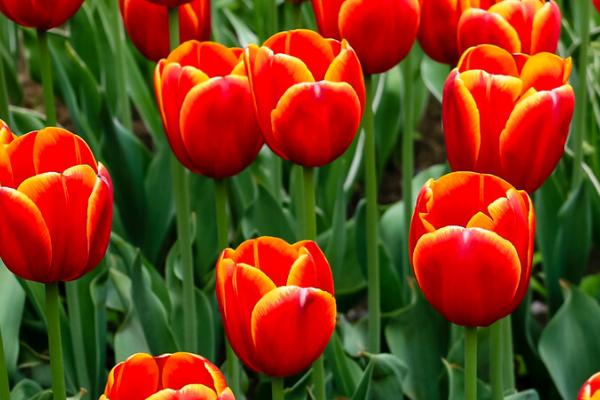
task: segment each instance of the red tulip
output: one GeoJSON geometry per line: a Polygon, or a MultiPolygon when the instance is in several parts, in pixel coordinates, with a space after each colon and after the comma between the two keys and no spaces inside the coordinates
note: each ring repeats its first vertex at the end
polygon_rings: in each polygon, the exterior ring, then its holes
{"type": "Polygon", "coordinates": [[[147,0],[149,1],[156,4],[169,7],[178,7],[185,4],[189,3],[193,0],[147,0]]]}
{"type": "Polygon", "coordinates": [[[470,49],[462,56],[457,68],[452,71],[445,85],[443,100],[443,121],[449,162],[454,170],[467,170],[498,175],[516,187],[532,192],[539,188],[551,173],[562,156],[574,108],[574,93],[568,81],[571,70],[571,59],[564,59],[549,53],[539,53],[533,56],[513,55],[498,47],[491,45],[481,45],[470,49]]]}
{"type": "Polygon", "coordinates": [[[556,52],[561,30],[561,14],[558,6],[554,1],[546,2],[542,0],[504,0],[490,7],[487,11],[477,8],[468,9],[461,16],[458,26],[458,48],[461,53],[470,47],[480,44],[495,44],[513,53],[535,54],[541,52],[556,52]]]}
{"type": "Polygon", "coordinates": [[[110,176],[102,164],[97,163],[87,144],[79,137],[65,130],[57,128],[48,128],[23,135],[0,146],[0,256],[8,268],[21,278],[46,283],[77,279],[95,267],[104,256],[109,242],[113,210],[112,205],[113,194],[110,176]]]}
{"type": "Polygon", "coordinates": [[[167,354],[156,357],[141,352],[130,357],[124,362],[120,363],[111,370],[105,390],[99,400],[234,400],[234,396],[220,370],[205,358],[191,353],[183,353],[167,354]]]}
{"type": "Polygon", "coordinates": [[[587,380],[580,390],[578,395],[577,400],[600,400],[600,371],[587,380]]]}
{"type": "Polygon", "coordinates": [[[486,9],[500,0],[420,0],[421,6],[421,14],[420,25],[418,35],[419,43],[426,54],[433,59],[439,62],[451,65],[455,65],[459,58],[460,54],[458,48],[456,39],[458,26],[458,22],[463,12],[473,7],[478,7],[482,9],[486,9]]]}
{"type": "MultiPolygon", "coordinates": [[[[168,56],[170,50],[168,9],[167,5],[158,5],[158,0],[153,1],[147,0],[119,0],[121,13],[126,30],[133,43],[144,56],[153,62],[168,56]]],[[[211,33],[211,27],[210,0],[194,0],[179,6],[179,30],[181,42],[192,40],[209,40],[211,33]]],[[[164,4],[183,3],[176,0],[159,1],[164,4]]]]}
{"type": "Polygon", "coordinates": [[[435,309],[451,322],[469,327],[487,326],[512,312],[522,300],[527,291],[531,270],[535,230],[534,210],[530,199],[526,192],[517,190],[504,180],[494,176],[468,172],[454,172],[435,180],[429,180],[420,192],[412,219],[410,233],[410,254],[415,275],[419,285],[425,296],[435,309]]]}
{"type": "Polygon", "coordinates": [[[266,41],[262,47],[251,45],[245,52],[246,66],[254,98],[259,122],[268,146],[280,157],[306,167],[316,167],[328,164],[343,154],[352,142],[360,124],[365,98],[365,90],[361,67],[356,54],[345,40],[341,42],[331,39],[325,39],[315,32],[307,30],[296,30],[276,34],[266,41]]]}
{"type": "Polygon", "coordinates": [[[0,0],[0,10],[4,15],[18,24],[28,27],[46,30],[62,25],[78,11],[84,0],[54,0],[49,5],[47,1],[32,0],[0,0]]]}
{"type": "Polygon", "coordinates": [[[420,9],[418,0],[312,0],[313,7],[320,33],[325,36],[337,39],[346,39],[355,50],[360,60],[365,73],[369,74],[385,72],[399,63],[408,53],[412,47],[416,37],[419,24],[420,9]]]}
{"type": "Polygon", "coordinates": [[[316,243],[311,241],[304,241],[291,245],[280,239],[268,237],[261,237],[241,244],[236,250],[226,249],[222,254],[217,264],[217,276],[216,287],[218,303],[228,339],[239,358],[252,369],[273,376],[283,377],[294,375],[308,368],[323,352],[335,328],[336,308],[332,275],[328,262],[316,243]]]}
{"type": "Polygon", "coordinates": [[[12,132],[9,127],[4,121],[0,119],[0,146],[3,145],[8,144],[13,141],[16,137],[12,132]]]}
{"type": "Polygon", "coordinates": [[[264,143],[256,118],[254,106],[249,84],[241,58],[241,49],[229,49],[217,43],[190,41],[181,45],[170,54],[168,58],[160,61],[155,70],[155,90],[164,126],[170,145],[179,161],[191,171],[217,179],[221,179],[237,174],[253,162],[264,143]]]}

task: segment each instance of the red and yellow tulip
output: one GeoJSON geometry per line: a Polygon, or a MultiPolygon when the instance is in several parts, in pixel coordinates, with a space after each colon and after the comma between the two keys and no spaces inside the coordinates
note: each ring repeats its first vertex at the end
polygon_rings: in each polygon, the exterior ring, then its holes
{"type": "Polygon", "coordinates": [[[294,375],[308,368],[323,352],[333,332],[336,322],[336,307],[332,275],[327,259],[314,241],[302,241],[292,245],[280,239],[269,237],[263,237],[243,242],[236,250],[226,249],[218,260],[216,288],[218,303],[228,339],[239,358],[252,369],[271,376],[282,377],[294,375]]]}
{"type": "Polygon", "coordinates": [[[328,164],[343,154],[352,142],[359,127],[365,100],[365,90],[361,67],[355,52],[346,41],[339,42],[332,39],[325,39],[315,32],[308,30],[296,30],[276,34],[266,41],[262,47],[251,45],[245,50],[245,60],[259,121],[267,144],[280,157],[306,167],[318,167],[328,164]]]}
{"type": "Polygon", "coordinates": [[[217,179],[221,179],[235,175],[251,164],[256,157],[264,142],[256,117],[252,95],[241,57],[241,49],[225,47],[217,43],[190,41],[178,47],[167,58],[160,61],[155,69],[155,91],[165,130],[172,149],[179,161],[191,171],[217,179]]]}
{"type": "Polygon", "coordinates": [[[468,327],[487,326],[511,313],[522,300],[527,290],[531,271],[535,229],[535,218],[533,206],[527,193],[516,189],[498,177],[470,172],[455,172],[427,182],[420,192],[412,219],[410,233],[410,254],[416,279],[425,296],[435,309],[451,322],[468,327]]]}
{"type": "Polygon", "coordinates": [[[498,175],[518,188],[532,192],[539,188],[555,168],[563,153],[574,108],[574,92],[568,81],[571,70],[571,59],[563,59],[551,53],[539,53],[532,56],[511,54],[505,50],[492,45],[481,45],[467,50],[446,81],[443,98],[443,120],[448,158],[453,170],[467,170],[498,175]]]}
{"type": "Polygon", "coordinates": [[[147,0],[149,1],[156,4],[169,7],[178,7],[187,3],[189,3],[194,0],[147,0]]]}
{"type": "Polygon", "coordinates": [[[28,27],[46,30],[62,25],[78,11],[84,0],[55,0],[48,4],[47,2],[36,0],[0,0],[0,10],[4,15],[18,24],[28,27]]]}
{"type": "Polygon", "coordinates": [[[142,353],[137,353],[118,365],[111,370],[105,390],[99,400],[222,400],[234,400],[234,396],[220,370],[213,364],[203,357],[189,353],[183,353],[167,354],[156,357],[142,353]]]}
{"type": "Polygon", "coordinates": [[[57,128],[47,128],[15,138],[3,123],[1,132],[0,158],[0,256],[8,268],[19,277],[43,283],[75,280],[95,267],[104,256],[109,242],[113,208],[112,204],[113,192],[110,176],[102,164],[97,163],[87,144],[79,137],[65,130],[57,128]]]}
{"type": "Polygon", "coordinates": [[[600,371],[588,379],[584,384],[580,390],[578,395],[577,400],[600,400],[600,371]]]}

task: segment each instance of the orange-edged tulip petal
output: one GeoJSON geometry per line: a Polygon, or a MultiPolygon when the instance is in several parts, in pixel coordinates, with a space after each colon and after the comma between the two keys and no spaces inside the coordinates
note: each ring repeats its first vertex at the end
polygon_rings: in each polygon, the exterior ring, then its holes
{"type": "Polygon", "coordinates": [[[99,162],[98,167],[98,176],[88,202],[87,219],[87,239],[89,247],[88,268],[93,268],[98,265],[104,256],[109,242],[112,225],[113,209],[113,188],[111,179],[109,173],[103,165],[99,162]]]}
{"type": "Polygon", "coordinates": [[[331,64],[325,75],[325,80],[335,82],[348,82],[354,89],[360,101],[362,110],[364,110],[366,98],[364,79],[361,65],[355,52],[351,50],[347,41],[343,39],[340,52],[336,57],[331,64]]]}
{"type": "Polygon", "coordinates": [[[235,175],[251,164],[258,154],[263,144],[262,135],[255,116],[254,107],[247,79],[243,77],[230,75],[223,77],[216,77],[194,87],[186,97],[181,108],[180,126],[183,143],[192,162],[191,169],[195,172],[217,179],[221,179],[235,175]]]}
{"type": "Polygon", "coordinates": [[[309,254],[312,262],[314,270],[309,273],[313,277],[310,285],[306,284],[300,284],[300,282],[304,282],[305,277],[296,275],[301,269],[297,271],[291,270],[287,281],[287,285],[294,285],[306,287],[311,286],[326,291],[333,295],[334,293],[334,286],[333,277],[329,263],[323,252],[314,241],[305,240],[296,243],[292,246],[303,254],[309,254]]]}
{"type": "Polygon", "coordinates": [[[338,17],[340,9],[345,0],[312,0],[312,5],[319,31],[324,37],[337,39],[341,39],[338,22],[338,17]]]}
{"type": "Polygon", "coordinates": [[[562,155],[574,109],[574,94],[572,89],[568,84],[552,91],[544,91],[533,94],[525,98],[517,104],[507,123],[505,129],[500,136],[500,156],[504,176],[510,176],[511,182],[517,187],[532,192],[538,188],[552,172],[562,155]]]}
{"type": "Polygon", "coordinates": [[[536,91],[551,90],[560,87],[568,82],[572,67],[572,62],[570,58],[565,60],[558,56],[550,53],[539,53],[530,57],[524,64],[521,70],[521,79],[523,82],[523,93],[533,87],[536,91]]]}
{"type": "Polygon", "coordinates": [[[0,119],[0,145],[4,145],[9,143],[16,139],[16,135],[14,135],[9,127],[4,121],[0,119]]]}
{"type": "Polygon", "coordinates": [[[68,131],[60,128],[46,128],[37,132],[35,136],[35,142],[33,150],[33,162],[36,174],[47,172],[61,172],[72,166],[81,165],[89,165],[95,172],[97,169],[97,164],[89,146],[79,136],[75,135],[68,131]]]}
{"type": "MultiPolygon", "coordinates": [[[[577,400],[600,400],[600,371],[588,379],[583,385],[580,390],[578,394],[577,400]]],[[[600,11],[600,3],[598,3],[598,8],[600,11]]]]}
{"type": "Polygon", "coordinates": [[[214,387],[213,375],[207,370],[206,365],[207,360],[194,354],[181,352],[170,355],[164,362],[162,366],[162,387],[174,389],[178,390],[189,384],[201,384],[210,387],[214,387]]]}
{"type": "Polygon", "coordinates": [[[313,288],[302,288],[294,286],[278,288],[266,294],[255,307],[252,316],[252,334],[256,348],[257,354],[273,354],[277,357],[262,357],[260,361],[261,370],[271,376],[288,376],[296,374],[309,367],[312,362],[323,352],[334,330],[336,317],[335,298],[329,293],[313,288]]]}
{"type": "Polygon", "coordinates": [[[193,0],[147,0],[153,3],[165,6],[172,7],[177,7],[184,4],[188,3],[193,0]]]}
{"type": "Polygon", "coordinates": [[[160,372],[158,366],[153,357],[147,354],[135,354],[125,361],[116,366],[110,373],[108,383],[105,390],[105,395],[108,400],[144,400],[159,389],[159,384],[160,372]]]}
{"type": "Polygon", "coordinates": [[[513,26],[503,17],[499,14],[475,8],[471,8],[462,14],[459,21],[457,34],[458,46],[459,51],[464,51],[470,47],[485,43],[496,45],[505,49],[511,53],[517,53],[522,51],[521,41],[517,32],[513,26]]]}
{"type": "Polygon", "coordinates": [[[196,40],[191,40],[182,44],[172,51],[165,60],[166,63],[177,63],[183,66],[191,66],[200,70],[209,77],[222,76],[229,75],[238,63],[240,56],[242,50],[237,48],[228,48],[219,43],[207,41],[205,42],[200,42],[196,40]]]}
{"type": "Polygon", "coordinates": [[[251,254],[247,251],[242,250],[239,254],[237,263],[246,263],[260,269],[264,273],[265,273],[276,286],[281,286],[285,285],[291,268],[298,256],[298,250],[280,238],[272,237],[261,237],[247,243],[253,245],[246,249],[253,251],[251,254]]]}
{"type": "Polygon", "coordinates": [[[400,62],[409,52],[416,38],[420,16],[418,0],[346,0],[341,7],[339,17],[339,24],[341,37],[349,41],[359,57],[365,73],[369,74],[385,72],[400,62]]]}
{"type": "Polygon", "coordinates": [[[465,51],[461,57],[457,67],[458,71],[463,72],[470,70],[483,70],[490,74],[508,75],[518,77],[520,73],[520,69],[513,55],[504,49],[494,45],[483,44],[478,46],[472,47],[465,51]]]}
{"type": "Polygon", "coordinates": [[[50,7],[44,2],[36,0],[0,0],[0,11],[13,21],[23,26],[47,30],[54,28],[64,23],[75,14],[82,4],[84,0],[54,0],[50,7]]]}
{"type": "Polygon", "coordinates": [[[275,141],[280,146],[278,150],[288,159],[295,163],[308,167],[316,167],[325,165],[340,156],[352,142],[359,126],[362,112],[360,101],[356,93],[349,84],[344,82],[338,83],[323,81],[322,82],[297,84],[291,87],[279,101],[276,108],[272,114],[272,124],[275,141]],[[324,130],[328,135],[323,135],[324,130]],[[344,114],[344,118],[339,117],[344,114]]]}
{"type": "Polygon", "coordinates": [[[560,10],[555,1],[549,1],[544,4],[534,17],[531,38],[531,47],[529,53],[534,54],[542,52],[546,52],[555,53],[559,42],[561,29],[561,15],[560,10]]]}
{"type": "Polygon", "coordinates": [[[14,273],[20,277],[41,282],[48,282],[47,277],[43,268],[50,265],[52,257],[52,245],[49,231],[41,212],[27,196],[13,189],[5,187],[0,187],[0,235],[0,256],[8,268],[14,273]]]}
{"type": "Polygon", "coordinates": [[[466,326],[486,326],[505,316],[512,311],[513,299],[518,288],[521,272],[519,257],[513,245],[493,232],[477,228],[470,229],[454,226],[447,226],[434,232],[423,235],[418,241],[414,250],[413,264],[416,278],[425,296],[432,305],[451,322],[466,326]]]}
{"type": "Polygon", "coordinates": [[[180,390],[166,389],[156,393],[146,399],[147,400],[217,400],[217,394],[210,388],[206,386],[197,384],[193,384],[186,386],[180,390]]]}

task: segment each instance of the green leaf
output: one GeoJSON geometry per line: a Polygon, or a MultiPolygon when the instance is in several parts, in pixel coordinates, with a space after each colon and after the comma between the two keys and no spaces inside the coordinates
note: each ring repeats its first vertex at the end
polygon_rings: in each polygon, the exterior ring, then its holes
{"type": "MultiPolygon", "coordinates": [[[[465,400],[464,387],[464,369],[456,364],[452,364],[444,360],[443,362],[447,373],[449,385],[449,393],[448,400],[465,400]]],[[[491,392],[489,386],[478,379],[477,386],[477,400],[491,400],[491,392]]]]}
{"type": "Polygon", "coordinates": [[[293,242],[295,237],[295,233],[292,227],[290,214],[284,209],[282,209],[276,200],[264,186],[259,185],[259,189],[258,198],[247,211],[243,218],[241,223],[243,236],[247,239],[258,235],[263,236],[268,235],[283,238],[289,242],[293,242]]]}
{"type": "Polygon", "coordinates": [[[421,62],[421,75],[425,85],[429,91],[438,101],[441,105],[442,101],[444,84],[450,72],[450,68],[448,65],[439,63],[433,60],[429,57],[424,57],[421,62]]]}
{"type": "Polygon", "coordinates": [[[4,345],[5,357],[7,361],[7,367],[9,375],[13,377],[17,375],[17,361],[19,356],[20,342],[19,336],[25,301],[25,292],[13,274],[0,261],[0,304],[11,305],[0,308],[0,328],[4,345]]]}
{"type": "Polygon", "coordinates": [[[505,400],[538,400],[540,399],[538,394],[536,390],[531,389],[525,391],[513,394],[505,397],[505,400]]]}
{"type": "Polygon", "coordinates": [[[41,386],[36,382],[32,380],[28,379],[23,379],[16,384],[11,391],[10,400],[29,400],[35,397],[39,393],[43,390],[41,386]]]}
{"type": "Polygon", "coordinates": [[[349,396],[356,391],[356,382],[358,382],[361,376],[361,369],[345,352],[340,338],[336,330],[329,345],[327,348],[327,358],[331,363],[331,367],[333,375],[333,382],[343,395],[349,396]]]}
{"type": "Polygon", "coordinates": [[[369,363],[358,386],[356,391],[351,400],[403,399],[403,389],[401,384],[407,371],[406,366],[397,358],[390,354],[383,353],[379,354],[368,354],[369,363]]]}

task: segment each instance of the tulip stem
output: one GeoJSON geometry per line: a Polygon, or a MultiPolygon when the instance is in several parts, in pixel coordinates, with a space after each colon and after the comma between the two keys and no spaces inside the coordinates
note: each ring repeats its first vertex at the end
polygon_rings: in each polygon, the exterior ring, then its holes
{"type": "Polygon", "coordinates": [[[169,37],[170,49],[173,50],[179,46],[180,39],[179,36],[179,7],[169,7],[168,13],[169,17],[169,37]]]}
{"type": "Polygon", "coordinates": [[[283,378],[273,377],[272,380],[272,399],[275,400],[284,400],[284,382],[283,378]]]}
{"type": "Polygon", "coordinates": [[[4,68],[4,62],[0,56],[0,119],[4,120],[8,124],[10,124],[9,104],[9,100],[7,90],[6,80],[4,68]]]}
{"type": "Polygon", "coordinates": [[[490,340],[490,379],[492,394],[492,400],[503,400],[503,350],[502,327],[502,320],[498,320],[489,328],[490,340]]]}
{"type": "Polygon", "coordinates": [[[372,353],[379,353],[380,349],[381,324],[380,297],[380,278],[378,252],[378,218],[376,156],[376,148],[373,107],[374,89],[371,75],[366,75],[365,80],[367,99],[364,116],[365,141],[364,154],[366,193],[366,222],[368,281],[368,310],[369,314],[368,323],[368,351],[372,353]]]}
{"type": "Polygon", "coordinates": [[[10,397],[9,381],[7,369],[7,361],[5,357],[4,347],[2,335],[0,330],[0,398],[5,399],[9,399],[10,397]]]}
{"type": "Polygon", "coordinates": [[[583,170],[581,166],[583,159],[584,143],[586,131],[587,92],[588,51],[589,47],[590,37],[589,33],[590,29],[589,23],[590,7],[590,1],[582,1],[580,5],[580,37],[581,43],[579,47],[578,74],[578,85],[575,113],[575,129],[573,133],[573,146],[574,156],[572,188],[577,188],[583,179],[583,170]]]}
{"type": "Polygon", "coordinates": [[[48,331],[48,337],[50,358],[52,381],[53,400],[66,400],[63,360],[62,345],[60,322],[60,300],[58,283],[48,283],[46,286],[46,298],[45,300],[48,331]]]}
{"type": "Polygon", "coordinates": [[[197,321],[193,261],[191,237],[189,220],[190,216],[190,195],[189,182],[186,171],[179,163],[176,158],[172,155],[171,164],[171,169],[173,193],[176,213],[177,231],[178,242],[183,270],[183,292],[184,320],[184,326],[185,350],[191,352],[196,352],[197,344],[197,321]]]}
{"type": "Polygon", "coordinates": [[[57,122],[56,109],[53,86],[52,69],[51,58],[49,50],[48,37],[48,32],[42,29],[37,29],[37,38],[39,49],[41,75],[44,95],[46,118],[46,126],[56,126],[57,122]]]}
{"type": "Polygon", "coordinates": [[[465,389],[465,400],[477,400],[477,327],[465,327],[465,341],[464,345],[465,353],[464,381],[465,389]]]}
{"type": "MultiPolygon", "coordinates": [[[[117,22],[115,32],[117,39],[115,45],[115,58],[118,71],[116,75],[118,96],[117,113],[121,122],[126,129],[131,130],[133,125],[132,121],[131,110],[127,89],[127,66],[125,62],[125,49],[124,45],[126,42],[124,31],[123,24],[117,22]]],[[[117,21],[120,19],[119,10],[119,1],[117,0],[114,5],[114,17],[117,21]]]]}
{"type": "Polygon", "coordinates": [[[512,393],[516,392],[514,368],[513,340],[512,329],[512,317],[509,315],[501,320],[501,332],[502,346],[503,384],[505,391],[512,393]]]}

